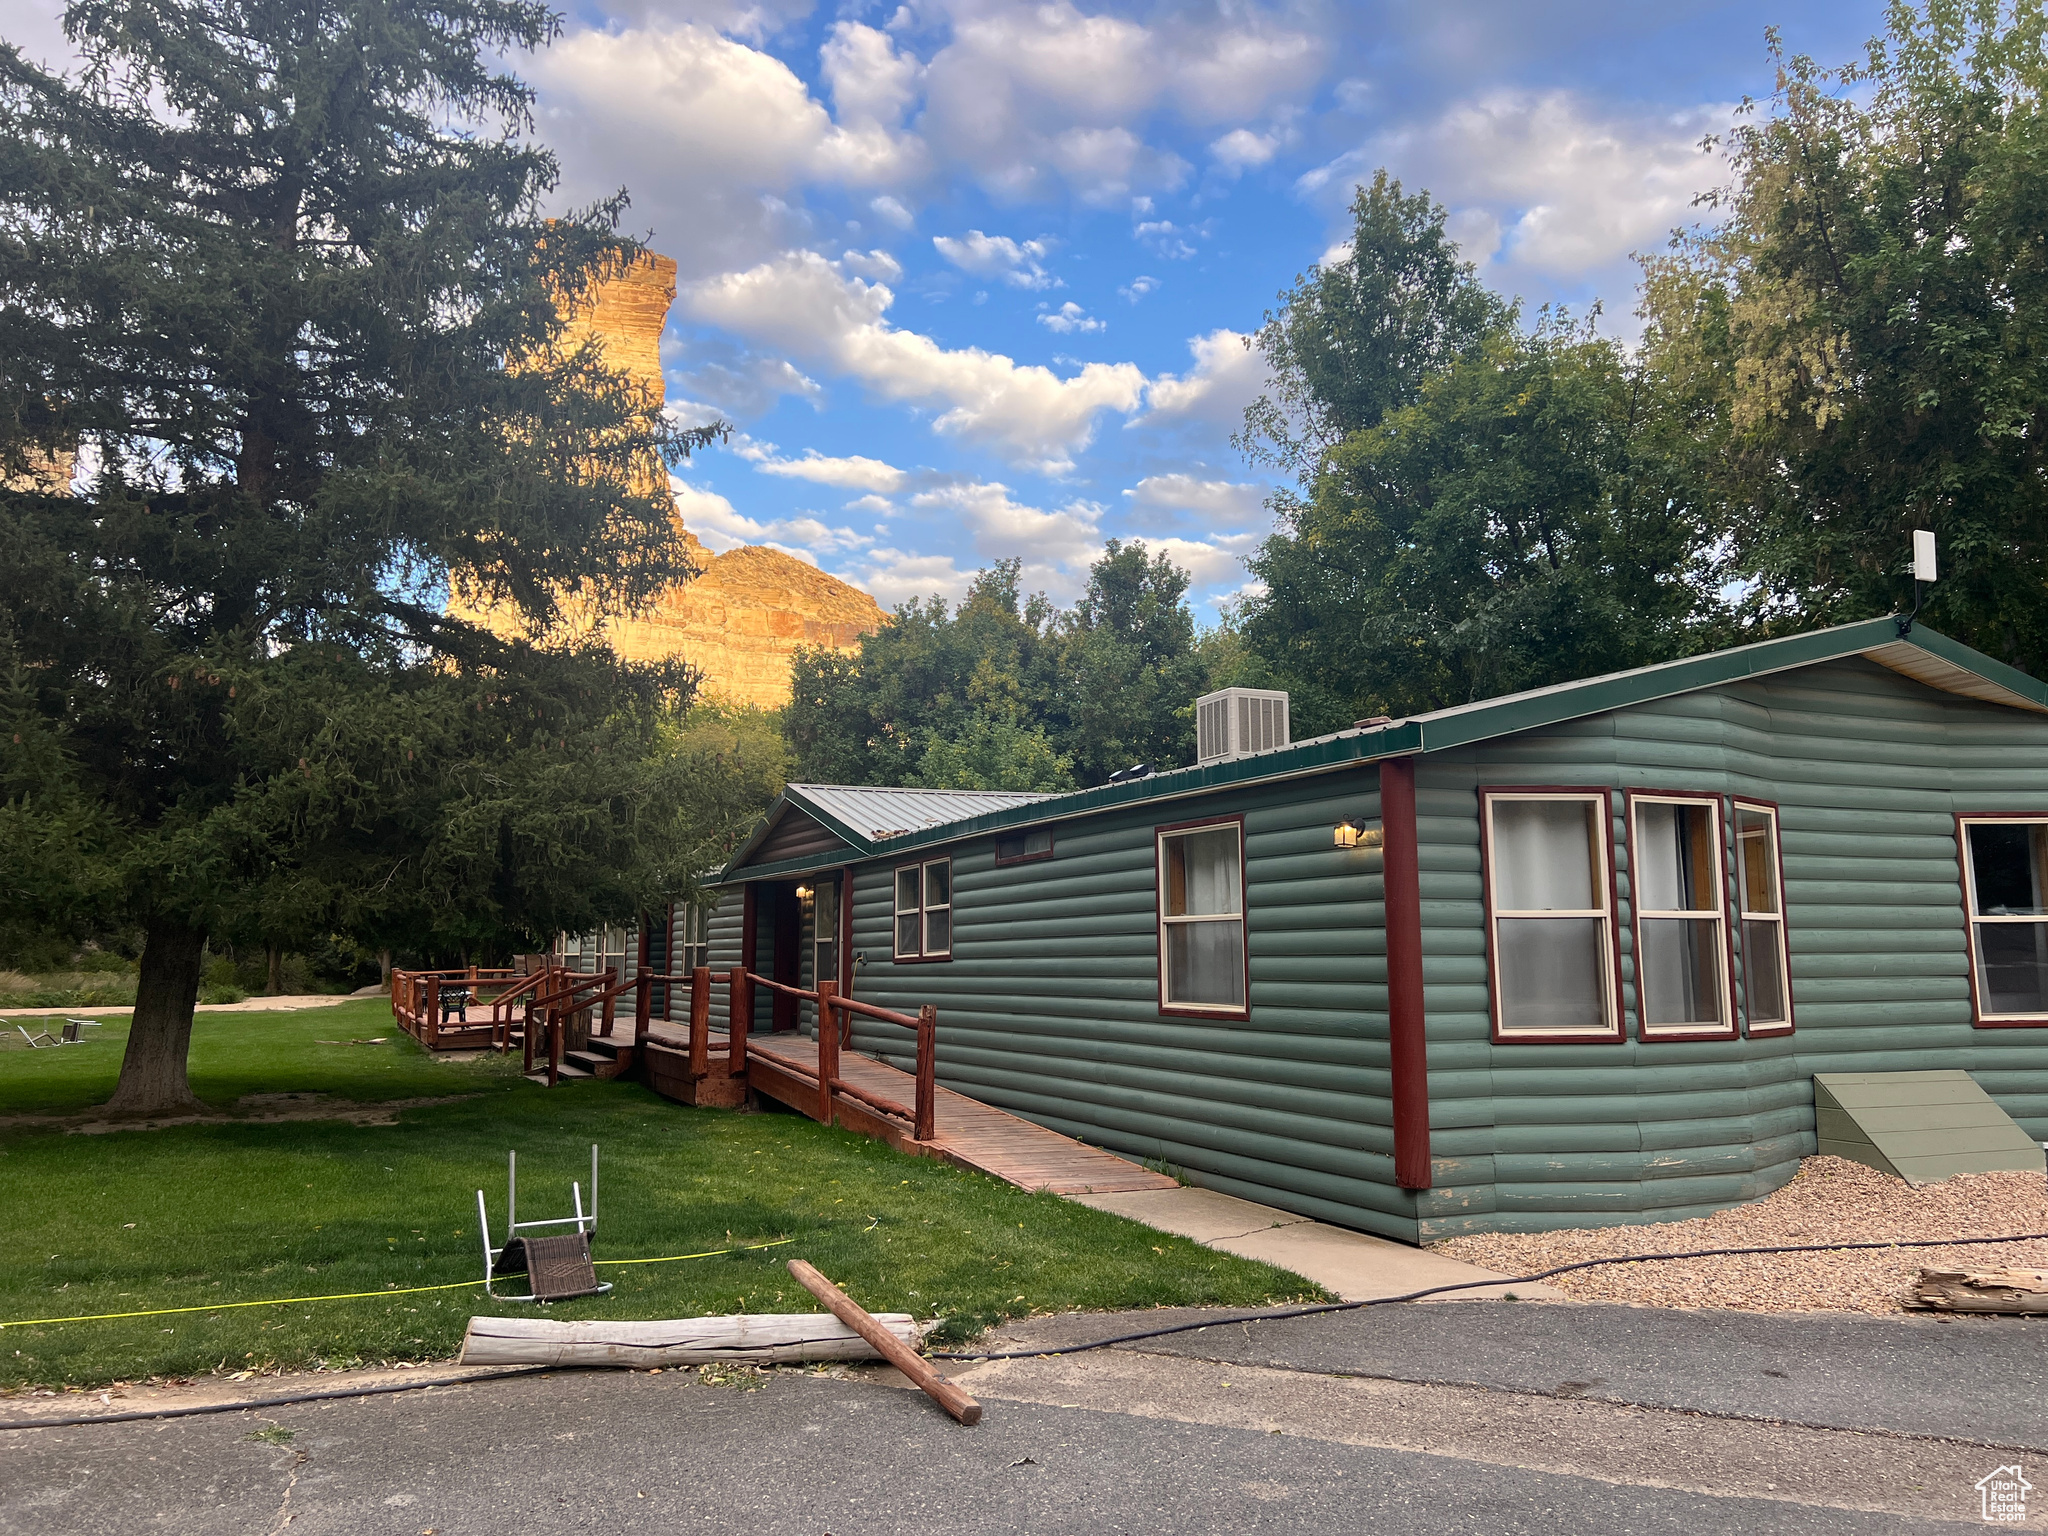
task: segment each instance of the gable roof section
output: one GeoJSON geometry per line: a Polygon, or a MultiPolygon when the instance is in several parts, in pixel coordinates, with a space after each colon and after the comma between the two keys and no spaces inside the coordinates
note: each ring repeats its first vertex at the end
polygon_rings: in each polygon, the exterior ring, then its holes
{"type": "Polygon", "coordinates": [[[788,784],[762,824],[742,846],[723,872],[726,877],[743,870],[750,875],[814,868],[837,862],[842,855],[870,856],[880,844],[933,828],[1025,807],[1051,797],[1038,793],[788,784]]]}
{"type": "MultiPolygon", "coordinates": [[[[859,847],[862,853],[905,850],[1021,825],[1069,818],[1143,801],[1179,798],[1256,780],[1294,777],[1390,758],[1451,748],[1708,688],[1861,655],[1926,686],[1968,698],[2048,716],[2048,684],[1918,625],[1902,636],[1897,617],[1885,617],[1476,702],[1370,727],[1357,727],[1222,763],[1172,770],[1132,782],[1059,795],[1008,795],[976,791],[878,790],[835,786],[789,786],[786,796],[803,795],[806,804],[865,805],[861,797],[913,796],[957,806],[953,819],[895,823],[903,830],[887,832],[888,816],[871,814],[859,847]],[[970,809],[971,799],[1006,803],[970,809]]],[[[746,852],[725,871],[734,874],[746,852]]]]}

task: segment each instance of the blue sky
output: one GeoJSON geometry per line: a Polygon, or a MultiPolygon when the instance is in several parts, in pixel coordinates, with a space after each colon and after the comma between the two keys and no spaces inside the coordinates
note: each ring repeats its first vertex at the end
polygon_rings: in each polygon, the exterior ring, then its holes
{"type": "MultiPolygon", "coordinates": [[[[585,0],[571,8],[559,44],[515,66],[540,89],[540,132],[563,156],[568,198],[632,191],[631,227],[680,263],[680,291],[663,345],[671,406],[696,419],[722,414],[739,434],[680,473],[677,496],[688,525],[713,549],[770,542],[865,587],[886,605],[934,592],[957,597],[978,566],[1020,556],[1027,586],[1070,601],[1107,537],[1142,538],[1188,566],[1205,620],[1248,580],[1239,559],[1269,529],[1268,482],[1227,441],[1262,375],[1242,343],[1282,288],[1341,240],[1351,189],[1381,166],[1447,205],[1453,229],[1488,281],[1527,304],[1605,302],[1610,328],[1630,334],[1634,251],[1655,249],[1723,171],[1695,146],[1746,96],[1770,93],[1765,27],[1829,65],[1854,57],[1883,19],[1877,0],[1831,3],[1218,4],[1109,7],[982,0],[815,7],[798,0],[585,0]]],[[[48,0],[0,0],[0,35],[55,63],[64,55],[48,0]]]]}

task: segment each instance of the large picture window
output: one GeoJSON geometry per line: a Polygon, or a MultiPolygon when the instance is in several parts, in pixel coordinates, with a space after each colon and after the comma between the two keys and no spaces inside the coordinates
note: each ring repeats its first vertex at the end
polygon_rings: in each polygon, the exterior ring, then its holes
{"type": "Polygon", "coordinates": [[[1167,1009],[1242,1014],[1246,1008],[1246,964],[1243,891],[1242,828],[1235,820],[1186,828],[1163,829],[1158,833],[1159,945],[1162,1007],[1167,1009]]]}
{"type": "Polygon", "coordinates": [[[2048,1024],[2048,817],[1963,817],[1959,818],[1966,897],[1968,902],[1972,969],[1978,1023],[2048,1024]]]}
{"type": "Polygon", "coordinates": [[[1609,850],[1609,796],[1605,790],[1482,791],[1491,974],[1496,1033],[1503,1039],[1620,1039],[1621,1031],[1615,974],[1609,850]]]}
{"type": "Polygon", "coordinates": [[[1630,797],[1630,858],[1632,906],[1635,928],[1635,986],[1641,1033],[1646,1038],[1734,1034],[1734,1021],[1728,976],[1720,808],[1719,798],[1634,793],[1630,797]]]}
{"type": "Polygon", "coordinates": [[[950,860],[941,859],[900,867],[895,871],[895,957],[900,960],[949,958],[952,946],[952,912],[950,860]]]}
{"type": "Polygon", "coordinates": [[[1734,804],[1736,856],[1737,920],[1739,925],[1743,1010],[1750,1035],[1783,1033],[1794,1026],[1789,986],[1789,957],[1782,888],[1782,863],[1777,812],[1772,806],[1738,800],[1734,804]]]}

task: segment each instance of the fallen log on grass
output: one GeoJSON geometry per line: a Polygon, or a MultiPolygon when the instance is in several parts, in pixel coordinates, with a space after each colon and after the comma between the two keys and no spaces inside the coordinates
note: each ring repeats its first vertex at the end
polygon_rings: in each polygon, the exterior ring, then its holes
{"type": "Polygon", "coordinates": [[[2048,1271],[2032,1269],[1954,1270],[1923,1268],[1905,1301],[1909,1307],[1956,1312],[2018,1314],[2048,1314],[2048,1271]]]}
{"type": "MultiPolygon", "coordinates": [[[[830,1314],[755,1314],[652,1321],[566,1321],[529,1317],[472,1317],[466,1330],[461,1358],[463,1364],[525,1364],[643,1368],[733,1361],[755,1363],[866,1360],[879,1358],[878,1351],[861,1334],[830,1314]]],[[[890,1314],[875,1319],[894,1337],[913,1350],[922,1340],[919,1325],[909,1314],[890,1314]]]]}

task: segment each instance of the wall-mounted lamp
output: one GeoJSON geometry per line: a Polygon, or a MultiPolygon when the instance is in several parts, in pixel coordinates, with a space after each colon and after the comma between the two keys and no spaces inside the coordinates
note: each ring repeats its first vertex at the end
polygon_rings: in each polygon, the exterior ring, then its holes
{"type": "Polygon", "coordinates": [[[1334,830],[1334,846],[1340,849],[1353,849],[1361,847],[1369,849],[1379,848],[1382,844],[1382,830],[1376,827],[1360,828],[1347,818],[1338,823],[1334,830]]]}
{"type": "Polygon", "coordinates": [[[796,889],[795,894],[799,900],[807,900],[811,898],[813,894],[812,890],[809,886],[799,885],[796,889]]]}

